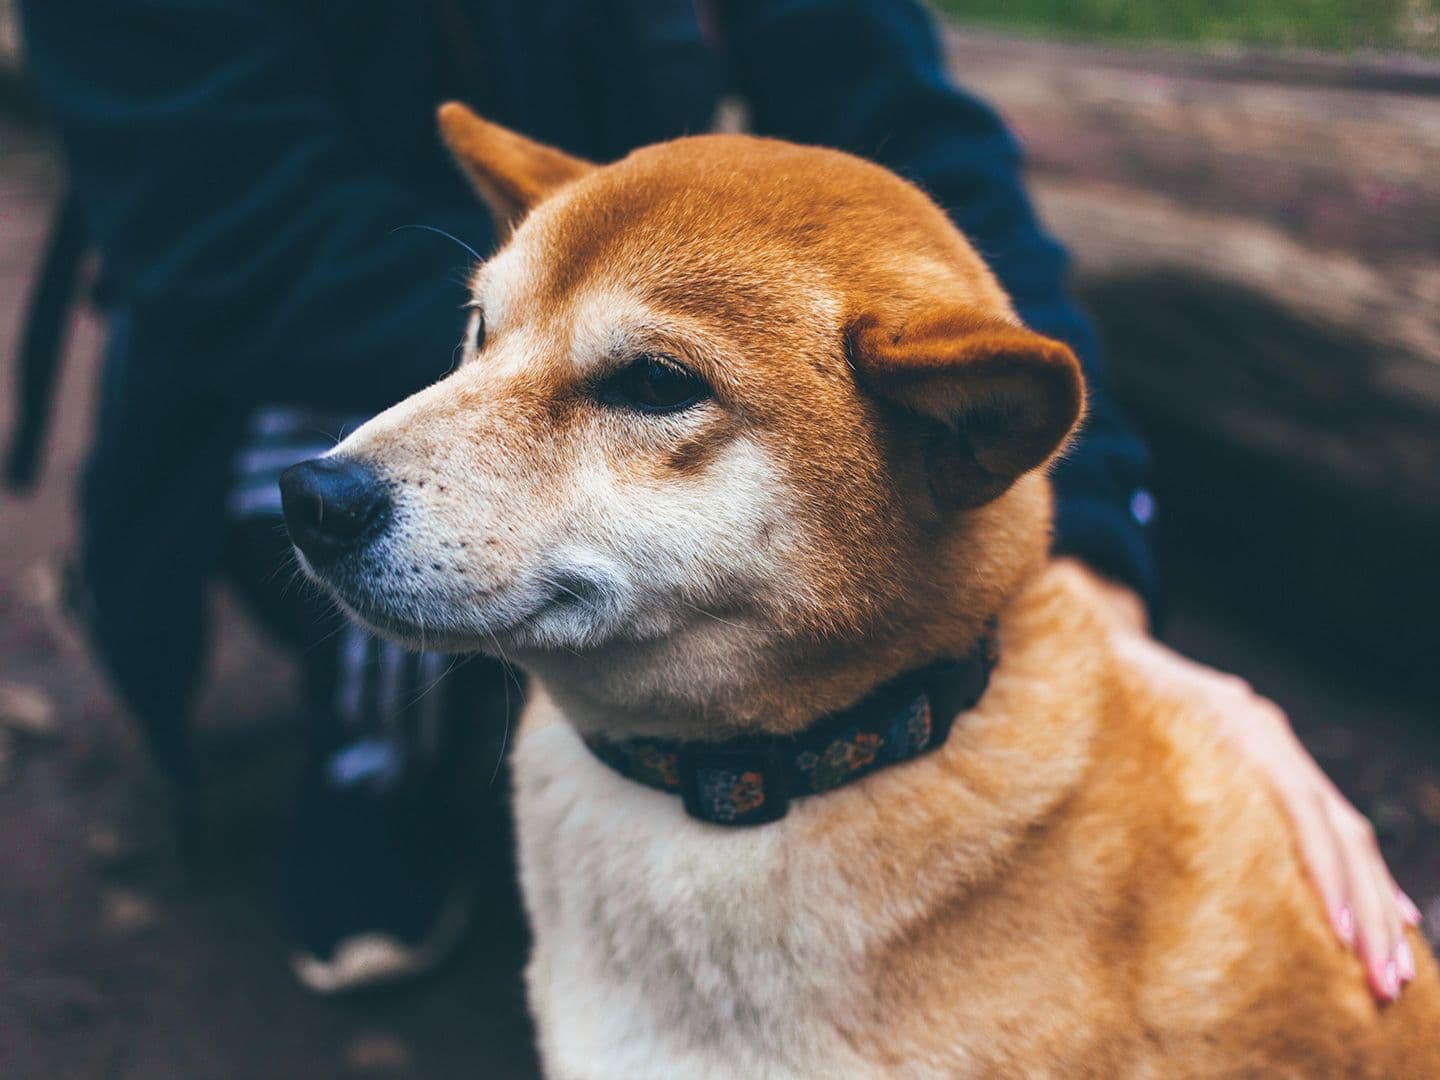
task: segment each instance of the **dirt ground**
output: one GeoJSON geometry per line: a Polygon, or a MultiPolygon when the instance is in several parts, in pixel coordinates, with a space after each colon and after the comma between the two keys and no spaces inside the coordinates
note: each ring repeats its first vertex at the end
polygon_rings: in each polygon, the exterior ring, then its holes
{"type": "MultiPolygon", "coordinates": [[[[126,1080],[375,1077],[529,1077],[535,1070],[518,978],[525,934],[504,869],[496,868],[488,914],[452,965],[421,983],[338,1002],[311,998],[292,981],[273,905],[274,865],[296,754],[289,669],[224,609],[215,675],[201,713],[218,771],[208,803],[215,841],[215,864],[199,879],[182,872],[172,847],[167,791],[148,772],[132,732],[58,608],[58,569],[73,544],[74,484],[88,433],[101,327],[88,315],[77,324],[43,484],[33,496],[0,498],[0,678],[13,724],[0,730],[0,1076],[12,1080],[122,1078],[126,1080]]],[[[1377,825],[1399,878],[1440,926],[1440,717],[1433,688],[1400,685],[1332,656],[1301,653],[1224,588],[1228,570],[1168,539],[1174,609],[1168,636],[1186,652],[1244,675],[1285,707],[1313,751],[1377,825]]],[[[8,414],[18,317],[56,186],[54,164],[37,139],[0,121],[0,386],[8,414]]]]}

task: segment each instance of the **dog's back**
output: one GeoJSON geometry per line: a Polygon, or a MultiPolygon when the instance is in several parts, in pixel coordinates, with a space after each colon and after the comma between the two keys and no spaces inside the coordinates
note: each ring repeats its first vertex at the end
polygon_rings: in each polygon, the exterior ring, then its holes
{"type": "Polygon", "coordinates": [[[1113,705],[1103,711],[1092,750],[1090,774],[1080,786],[1066,841],[1098,861],[1123,851],[1114,868],[1113,893],[1101,902],[1101,948],[1120,960],[1133,980],[1136,1031],[1160,1041],[1164,1075],[1440,1077],[1440,993],[1434,960],[1420,935],[1410,932],[1419,972],[1397,1004],[1378,1004],[1369,992],[1360,961],[1338,941],[1299,859],[1292,829],[1263,775],[1229,743],[1211,719],[1189,715],[1180,701],[1160,700],[1122,664],[1114,664],[1113,705]],[[1126,837],[1118,847],[1104,840],[1108,832],[1126,837]]]}
{"type": "Polygon", "coordinates": [[[1211,720],[1192,717],[1179,702],[1160,700],[1117,664],[1119,707],[1107,711],[1094,744],[1094,778],[1081,788],[1095,815],[1132,836],[1128,849],[1137,862],[1120,877],[1124,884],[1108,930],[1112,946],[1130,952],[1143,1007],[1139,1017],[1145,1029],[1183,1033],[1185,1052],[1176,1056],[1191,1075],[1440,1077],[1440,992],[1434,959],[1420,934],[1410,931],[1419,973],[1396,1004],[1378,1004],[1369,991],[1360,961],[1338,941],[1299,859],[1293,831],[1263,775],[1230,744],[1211,720]]]}
{"type": "Polygon", "coordinates": [[[920,826],[945,838],[908,840],[926,859],[912,867],[917,881],[941,868],[953,883],[948,899],[928,899],[929,915],[895,932],[893,952],[870,972],[889,1009],[891,1062],[934,1062],[940,1075],[1231,1077],[1440,1077],[1440,981],[1428,947],[1413,934],[1419,972],[1398,1003],[1379,1006],[1369,994],[1360,962],[1336,940],[1296,854],[1292,831],[1263,778],[1227,743],[1211,721],[1187,715],[1178,702],[1158,700],[1109,653],[1084,593],[1057,567],[1019,599],[1005,618],[1006,649],[1015,662],[959,737],[951,768],[910,795],[909,806],[933,801],[920,826]],[[1016,804],[1028,808],[1022,819],[1004,813],[1016,804]]]}

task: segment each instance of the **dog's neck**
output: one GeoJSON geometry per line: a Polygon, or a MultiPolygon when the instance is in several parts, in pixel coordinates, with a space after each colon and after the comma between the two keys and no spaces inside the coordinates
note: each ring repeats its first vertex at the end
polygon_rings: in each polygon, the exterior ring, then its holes
{"type": "Polygon", "coordinates": [[[564,654],[525,658],[523,665],[539,678],[568,721],[584,735],[718,740],[758,732],[785,734],[803,730],[822,717],[846,709],[883,684],[937,660],[968,656],[1000,620],[1003,639],[1003,608],[1043,567],[1048,544],[1049,490],[1043,478],[1037,477],[973,516],[936,546],[909,589],[894,600],[882,618],[843,635],[790,634],[780,627],[701,620],[681,640],[619,644],[589,655],[564,654]]]}
{"type": "MultiPolygon", "coordinates": [[[[848,708],[879,686],[943,656],[963,656],[970,650],[959,645],[930,655],[895,643],[890,647],[857,644],[802,651],[777,648],[743,667],[729,666],[694,655],[692,663],[672,666],[673,682],[625,677],[628,670],[649,668],[649,664],[627,663],[612,651],[604,658],[545,659],[525,665],[544,682],[550,695],[572,725],[585,735],[717,740],[753,733],[785,734],[803,730],[820,718],[848,708]]],[[[971,647],[983,637],[983,628],[977,628],[971,647]]]]}

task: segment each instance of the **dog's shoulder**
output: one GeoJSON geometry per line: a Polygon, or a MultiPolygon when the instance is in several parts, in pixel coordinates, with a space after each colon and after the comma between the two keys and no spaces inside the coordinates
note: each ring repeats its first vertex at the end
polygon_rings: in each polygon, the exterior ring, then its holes
{"type": "MultiPolygon", "coordinates": [[[[1412,940],[1422,969],[1397,1006],[1379,1006],[1370,995],[1360,960],[1337,941],[1319,896],[1307,877],[1290,818],[1254,757],[1241,751],[1208,701],[1185,694],[1183,672],[1176,671],[1173,685],[1142,670],[1139,658],[1111,649],[1088,770],[1069,813],[1070,845],[1095,862],[1111,861],[1118,872],[1096,928],[1102,953],[1123,958],[1134,976],[1137,1026],[1165,1041],[1177,1075],[1205,1075],[1222,1068],[1268,1074],[1299,1066],[1301,1075],[1440,1075],[1440,1039],[1416,1040],[1418,1032],[1440,1030],[1440,991],[1430,953],[1418,935],[1412,940]]],[[[1062,587],[1068,603],[1089,604],[1085,593],[1062,587]]]]}

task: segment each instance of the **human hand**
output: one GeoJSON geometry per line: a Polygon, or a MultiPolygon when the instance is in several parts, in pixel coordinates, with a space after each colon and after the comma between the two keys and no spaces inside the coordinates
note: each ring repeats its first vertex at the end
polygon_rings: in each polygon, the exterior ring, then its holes
{"type": "Polygon", "coordinates": [[[1418,907],[1397,887],[1379,851],[1373,827],[1332,784],[1296,737],[1282,709],[1255,692],[1245,680],[1189,660],[1150,637],[1144,605],[1133,592],[1099,576],[1080,563],[1066,559],[1071,571],[1079,573],[1104,614],[1115,650],[1131,668],[1166,694],[1190,700],[1197,716],[1209,718],[1238,749],[1264,773],[1295,827],[1302,862],[1324,903],[1338,938],[1362,959],[1372,991],[1381,1001],[1393,1001],[1415,973],[1415,959],[1403,930],[1420,922],[1418,907]]]}

